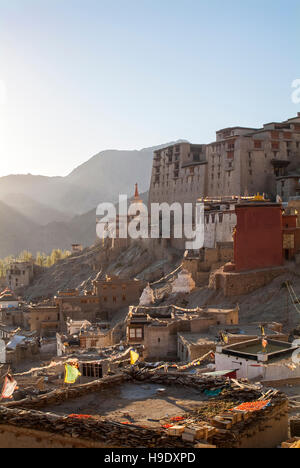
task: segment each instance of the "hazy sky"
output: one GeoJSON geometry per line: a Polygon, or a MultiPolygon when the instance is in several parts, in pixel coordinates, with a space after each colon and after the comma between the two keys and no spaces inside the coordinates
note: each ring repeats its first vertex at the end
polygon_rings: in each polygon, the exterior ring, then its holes
{"type": "Polygon", "coordinates": [[[64,175],[99,151],[110,148],[123,149],[137,149],[183,138],[199,144],[213,141],[215,130],[229,125],[259,126],[266,122],[293,117],[300,109],[291,100],[291,82],[300,77],[300,0],[155,0],[0,0],[0,176],[12,173],[27,173],[51,175],[64,175]]]}

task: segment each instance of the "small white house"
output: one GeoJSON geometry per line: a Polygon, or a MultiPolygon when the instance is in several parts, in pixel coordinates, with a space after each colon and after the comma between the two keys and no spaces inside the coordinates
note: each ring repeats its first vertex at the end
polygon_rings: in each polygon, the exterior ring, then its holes
{"type": "Polygon", "coordinates": [[[300,352],[299,345],[293,345],[287,342],[272,340],[267,338],[268,343],[266,348],[263,347],[262,340],[263,339],[259,338],[245,342],[226,346],[217,346],[215,356],[216,371],[220,371],[230,369],[237,371],[237,378],[245,378],[249,380],[260,381],[274,381],[300,378],[300,366],[295,358],[300,352]]]}
{"type": "Polygon", "coordinates": [[[92,325],[89,321],[85,320],[72,321],[74,320],[68,318],[67,321],[67,331],[69,335],[73,335],[78,334],[81,332],[85,331],[91,327],[92,325]]]}

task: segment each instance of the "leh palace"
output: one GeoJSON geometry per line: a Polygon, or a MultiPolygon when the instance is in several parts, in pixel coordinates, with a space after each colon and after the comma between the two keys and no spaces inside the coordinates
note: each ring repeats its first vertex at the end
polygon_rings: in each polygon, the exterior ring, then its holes
{"type": "MultiPolygon", "coordinates": [[[[158,238],[120,238],[118,222],[114,238],[106,236],[95,238],[94,246],[86,247],[74,242],[71,255],[49,268],[37,267],[33,261],[24,262],[12,261],[3,280],[0,302],[0,372],[2,387],[0,410],[0,447],[69,448],[152,448],[189,450],[203,448],[287,448],[300,446],[300,367],[299,363],[300,331],[300,114],[285,121],[268,123],[261,128],[230,127],[217,131],[215,142],[194,144],[183,141],[155,150],[147,202],[149,216],[146,221],[150,231],[152,203],[204,204],[204,242],[200,249],[186,248],[186,238],[174,236],[174,219],[171,215],[170,237],[162,236],[160,225],[158,238]]],[[[144,200],[137,184],[129,206],[142,206],[144,200]]],[[[107,223],[96,217],[97,233],[107,231],[107,223]]],[[[126,221],[144,222],[138,209],[136,215],[128,214],[126,221]]]]}

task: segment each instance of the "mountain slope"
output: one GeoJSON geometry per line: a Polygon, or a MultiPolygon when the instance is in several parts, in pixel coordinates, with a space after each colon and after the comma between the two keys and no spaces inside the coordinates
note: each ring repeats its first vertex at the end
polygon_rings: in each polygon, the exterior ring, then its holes
{"type": "Polygon", "coordinates": [[[19,212],[0,201],[0,256],[1,258],[19,253],[27,248],[28,242],[31,234],[38,226],[33,222],[21,214],[19,212]]]}
{"type": "Polygon", "coordinates": [[[5,204],[16,210],[24,216],[37,224],[46,225],[52,222],[57,221],[67,221],[71,219],[70,215],[62,212],[38,201],[31,198],[23,194],[14,193],[12,194],[6,195],[1,199],[5,204]]]}
{"type": "MultiPolygon", "coordinates": [[[[15,209],[0,201],[0,259],[10,255],[17,255],[23,250],[28,250],[35,254],[39,251],[49,253],[55,248],[70,249],[72,243],[79,243],[86,247],[93,245],[96,240],[96,208],[93,209],[81,215],[78,215],[68,220],[58,222],[54,221],[45,225],[40,225],[30,219],[15,209]]],[[[141,198],[146,204],[148,193],[141,194],[141,198]]]]}

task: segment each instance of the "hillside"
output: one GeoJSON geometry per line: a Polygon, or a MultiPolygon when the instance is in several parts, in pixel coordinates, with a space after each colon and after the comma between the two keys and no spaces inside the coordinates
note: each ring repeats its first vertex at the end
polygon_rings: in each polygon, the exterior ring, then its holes
{"type": "Polygon", "coordinates": [[[8,194],[2,197],[2,201],[7,205],[14,209],[33,222],[42,225],[46,225],[52,222],[57,221],[67,221],[71,219],[71,217],[69,213],[58,210],[48,205],[41,203],[37,200],[35,200],[24,194],[12,193],[13,194],[8,194]]]}
{"type": "Polygon", "coordinates": [[[23,250],[28,250],[34,254],[39,251],[49,253],[55,248],[70,249],[72,243],[80,243],[86,246],[91,245],[95,242],[96,236],[96,229],[95,225],[96,215],[96,210],[92,210],[84,215],[77,216],[66,222],[52,222],[46,225],[39,225],[4,203],[0,201],[0,215],[1,219],[0,228],[0,259],[13,254],[16,256],[23,250]]]}
{"type": "MultiPolygon", "coordinates": [[[[28,250],[35,254],[39,251],[49,254],[53,249],[58,248],[66,250],[70,250],[71,244],[78,243],[86,247],[93,245],[96,240],[96,208],[89,211],[81,215],[77,215],[69,219],[60,212],[45,207],[43,212],[43,205],[34,202],[26,198],[23,205],[20,195],[20,206],[26,206],[27,210],[18,211],[7,204],[0,202],[0,213],[1,217],[0,234],[0,259],[10,255],[17,255],[23,250],[28,250]],[[40,221],[46,222],[47,217],[55,216],[56,213],[66,220],[62,221],[53,221],[43,225],[33,221],[39,213],[41,217],[40,221]],[[23,216],[25,211],[28,216],[23,216]]],[[[148,193],[142,193],[140,198],[146,203],[148,193]]]]}
{"type": "Polygon", "coordinates": [[[152,281],[160,278],[164,273],[172,270],[176,262],[180,261],[179,256],[171,255],[167,250],[165,258],[157,260],[153,256],[142,244],[137,242],[132,245],[120,253],[115,259],[113,257],[105,269],[99,260],[101,254],[102,248],[101,244],[96,245],[72,256],[60,261],[37,277],[31,286],[26,289],[24,296],[28,301],[36,301],[43,298],[51,298],[60,290],[77,288],[82,291],[84,288],[91,289],[92,285],[92,281],[101,269],[103,274],[116,274],[121,277],[128,278],[138,277],[147,281],[152,281]]]}
{"type": "Polygon", "coordinates": [[[35,223],[11,207],[0,201],[0,256],[1,258],[19,253],[26,248],[32,232],[38,227],[35,223]]]}
{"type": "MultiPolygon", "coordinates": [[[[291,266],[290,271],[277,278],[267,285],[251,293],[241,296],[225,297],[221,291],[214,291],[206,286],[197,288],[188,295],[182,296],[170,295],[159,305],[170,304],[184,305],[186,308],[205,307],[209,306],[214,307],[231,308],[239,304],[240,310],[239,316],[241,324],[259,322],[276,321],[282,323],[290,329],[299,325],[300,317],[295,305],[290,303],[287,312],[287,289],[282,289],[282,285],[285,281],[289,280],[293,286],[298,297],[300,296],[300,286],[299,279],[300,271],[291,266]]],[[[103,266],[98,262],[102,247],[98,245],[59,262],[39,276],[32,285],[25,292],[25,299],[35,301],[45,297],[51,298],[61,289],[70,288],[89,289],[92,285],[92,281],[103,266]]],[[[110,261],[108,265],[103,269],[102,273],[115,274],[125,277],[137,277],[147,281],[155,281],[171,271],[180,264],[181,257],[174,252],[166,250],[166,257],[158,260],[149,254],[141,243],[137,242],[110,261]]],[[[159,285],[164,287],[164,282],[159,285]]]]}

